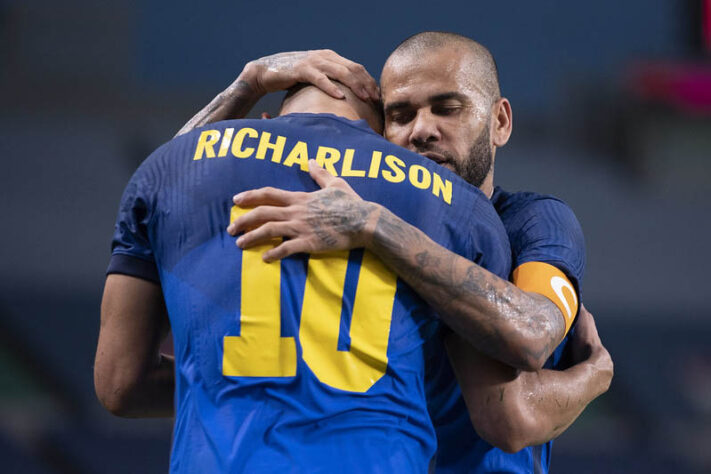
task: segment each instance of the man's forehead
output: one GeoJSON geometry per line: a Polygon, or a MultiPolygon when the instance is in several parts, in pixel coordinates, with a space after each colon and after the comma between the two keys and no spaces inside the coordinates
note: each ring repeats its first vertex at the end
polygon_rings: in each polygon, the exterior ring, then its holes
{"type": "Polygon", "coordinates": [[[394,97],[420,95],[432,96],[452,92],[456,92],[469,96],[486,96],[483,80],[477,70],[469,52],[461,48],[455,47],[446,47],[428,51],[428,54],[419,57],[410,52],[395,55],[390,57],[384,67],[381,77],[381,87],[384,102],[395,100],[401,100],[394,97]]]}
{"type": "Polygon", "coordinates": [[[382,99],[386,108],[394,102],[425,103],[432,103],[447,100],[459,100],[465,102],[479,102],[487,98],[483,85],[469,77],[459,77],[455,74],[449,74],[430,69],[430,71],[414,71],[410,74],[405,74],[399,77],[385,78],[381,83],[382,99]]]}

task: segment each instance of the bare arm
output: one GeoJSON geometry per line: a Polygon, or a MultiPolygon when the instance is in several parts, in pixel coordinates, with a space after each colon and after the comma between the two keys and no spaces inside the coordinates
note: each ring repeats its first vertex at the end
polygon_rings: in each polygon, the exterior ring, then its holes
{"type": "Polygon", "coordinates": [[[244,118],[262,96],[268,93],[288,89],[298,83],[309,83],[315,85],[331,96],[340,99],[344,98],[343,92],[331,81],[335,79],[352,89],[354,93],[364,100],[379,100],[379,94],[376,82],[362,65],[353,62],[330,50],[306,51],[280,53],[249,62],[234,82],[216,97],[185,124],[175,136],[181,135],[201,126],[223,120],[244,118]]]}
{"type": "Polygon", "coordinates": [[[199,127],[222,120],[244,118],[261,97],[261,96],[250,83],[244,78],[245,72],[243,72],[230,86],[219,94],[193,117],[179,130],[175,136],[179,136],[199,127]]]}
{"type": "Polygon", "coordinates": [[[447,349],[461,387],[473,425],[481,437],[490,443],[508,452],[515,452],[527,446],[541,444],[560,435],[582,412],[589,403],[608,389],[613,375],[613,365],[609,354],[600,341],[592,316],[582,307],[576,331],[570,341],[576,362],[571,368],[561,371],[543,369],[533,372],[521,372],[484,356],[458,337],[453,335],[447,342],[447,349]]]}
{"type": "Polygon", "coordinates": [[[119,274],[112,274],[107,277],[101,308],[101,324],[94,369],[94,382],[97,396],[105,408],[117,416],[130,417],[165,417],[173,415],[174,377],[174,358],[159,353],[159,346],[170,328],[160,286],[146,280],[119,274]]]}
{"type": "Polygon", "coordinates": [[[539,294],[522,291],[514,285],[470,261],[438,245],[417,228],[408,224],[387,210],[382,209],[374,229],[367,234],[368,248],[376,254],[434,308],[446,324],[456,333],[486,355],[514,367],[528,370],[541,368],[564,335],[564,319],[558,308],[547,298],[539,294]]]}
{"type": "Polygon", "coordinates": [[[235,198],[235,204],[244,207],[260,207],[236,220],[227,230],[234,235],[252,229],[237,240],[238,245],[245,248],[278,236],[291,238],[263,255],[266,260],[280,259],[297,252],[314,252],[365,247],[376,254],[438,312],[445,323],[484,354],[514,367],[529,370],[540,369],[564,335],[564,318],[557,306],[542,295],[525,292],[468,260],[439,246],[418,229],[408,224],[380,205],[361,200],[344,180],[334,177],[310,160],[310,173],[323,189],[312,193],[295,193],[269,188],[245,192],[235,198]]]}

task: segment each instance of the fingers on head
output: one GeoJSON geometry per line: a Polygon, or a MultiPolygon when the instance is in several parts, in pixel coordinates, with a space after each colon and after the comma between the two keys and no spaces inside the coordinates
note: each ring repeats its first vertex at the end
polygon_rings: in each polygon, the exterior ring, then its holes
{"type": "Polygon", "coordinates": [[[322,71],[316,68],[309,68],[304,74],[303,81],[314,85],[328,94],[335,98],[342,99],[345,97],[343,93],[339,87],[329,79],[329,77],[322,71]]]}
{"type": "Polygon", "coordinates": [[[365,100],[371,99],[376,100],[379,98],[379,93],[377,83],[362,64],[357,63],[341,56],[332,50],[328,49],[315,51],[313,59],[315,65],[333,79],[335,79],[349,87],[356,95],[365,100]]]}

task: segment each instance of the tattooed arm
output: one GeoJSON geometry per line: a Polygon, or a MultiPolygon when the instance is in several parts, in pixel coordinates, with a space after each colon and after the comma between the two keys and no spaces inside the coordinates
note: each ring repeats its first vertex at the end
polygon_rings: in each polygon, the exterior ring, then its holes
{"type": "Polygon", "coordinates": [[[239,218],[227,228],[232,235],[251,229],[237,240],[238,246],[245,248],[277,236],[290,238],[262,256],[267,261],[279,259],[298,252],[316,252],[365,247],[377,255],[437,311],[444,322],[482,353],[513,367],[528,370],[540,369],[564,335],[564,320],[560,310],[548,299],[540,295],[523,291],[472,262],[441,247],[416,228],[408,224],[380,205],[361,200],[344,180],[332,176],[311,160],[309,166],[311,175],[323,189],[312,193],[296,193],[270,188],[248,191],[235,197],[235,205],[257,208],[239,218]]]}
{"type": "MultiPolygon", "coordinates": [[[[210,123],[229,119],[244,118],[256,103],[264,94],[259,95],[254,86],[243,77],[245,73],[244,71],[230,86],[219,94],[193,117],[177,132],[176,137],[189,132],[194,129],[210,123]]],[[[244,68],[246,72],[249,66],[244,68]]]]}
{"type": "Polygon", "coordinates": [[[543,363],[549,349],[531,351],[527,345],[531,339],[554,348],[562,336],[563,317],[552,303],[559,326],[548,326],[515,305],[534,311],[525,301],[527,294],[463,258],[444,250],[417,229],[402,221],[380,205],[361,200],[343,180],[333,177],[311,160],[309,164],[310,174],[323,189],[312,193],[291,192],[273,188],[264,188],[239,194],[233,199],[236,205],[256,208],[227,227],[232,236],[247,231],[236,240],[239,247],[246,248],[277,236],[290,238],[262,255],[265,261],[273,261],[298,252],[315,252],[365,247],[376,253],[438,311],[443,320],[468,338],[452,334],[445,343],[474,427],[483,439],[504,450],[514,452],[526,446],[543,443],[562,433],[592,400],[608,389],[612,375],[612,361],[599,339],[591,316],[581,308],[576,334],[571,337],[575,365],[563,371],[540,369],[532,372],[519,370],[511,366],[527,368],[543,363]],[[535,331],[552,330],[551,342],[541,337],[535,331]],[[518,341],[525,349],[520,350],[509,340],[518,341]],[[498,311],[504,315],[490,316],[486,311],[498,311]]]}
{"type": "Polygon", "coordinates": [[[476,264],[438,245],[417,228],[406,223],[390,212],[383,209],[369,238],[369,249],[377,255],[437,311],[441,318],[453,331],[486,355],[513,367],[528,370],[540,369],[564,336],[564,319],[558,308],[547,298],[539,294],[522,291],[510,282],[495,275],[476,264]]]}
{"type": "Polygon", "coordinates": [[[363,66],[347,59],[330,50],[309,51],[280,53],[249,62],[234,82],[216,97],[185,124],[175,136],[181,135],[201,126],[222,120],[244,118],[262,96],[268,93],[288,89],[299,83],[311,83],[335,98],[344,99],[344,94],[331,80],[338,81],[350,88],[358,96],[364,100],[379,100],[379,94],[376,82],[363,66]]]}
{"type": "Polygon", "coordinates": [[[576,328],[570,339],[574,365],[562,371],[544,369],[532,372],[519,371],[484,356],[454,334],[446,341],[448,353],[462,390],[472,423],[479,435],[489,443],[508,452],[516,452],[525,447],[544,443],[558,436],[573,423],[589,403],[608,389],[613,375],[613,365],[609,354],[601,343],[592,315],[581,307],[576,328]]]}

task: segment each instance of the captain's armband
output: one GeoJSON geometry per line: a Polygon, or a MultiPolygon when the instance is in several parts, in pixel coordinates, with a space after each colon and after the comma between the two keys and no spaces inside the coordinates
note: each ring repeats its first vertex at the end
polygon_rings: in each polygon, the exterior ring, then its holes
{"type": "Polygon", "coordinates": [[[565,335],[568,332],[578,311],[579,304],[576,290],[564,273],[554,266],[543,262],[527,262],[517,267],[513,273],[513,283],[523,291],[537,293],[547,297],[559,308],[565,319],[565,335]]]}

